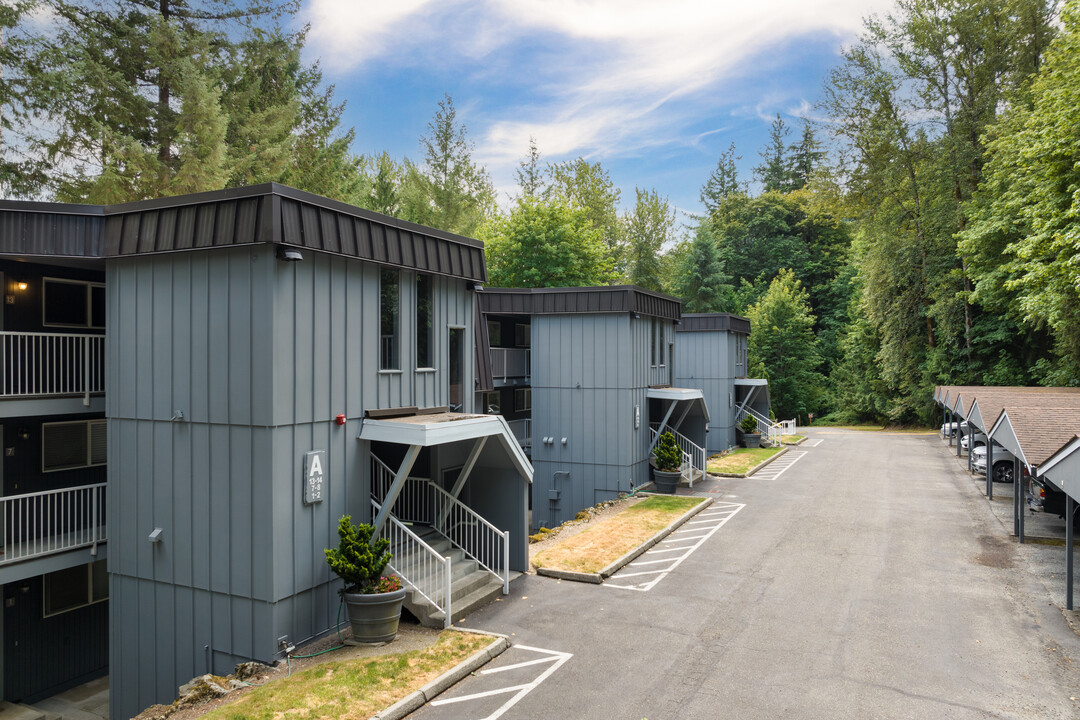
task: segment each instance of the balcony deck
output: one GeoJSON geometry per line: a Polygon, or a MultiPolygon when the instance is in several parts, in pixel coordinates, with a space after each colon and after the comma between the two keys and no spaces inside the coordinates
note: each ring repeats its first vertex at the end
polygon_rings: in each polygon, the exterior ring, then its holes
{"type": "Polygon", "coordinates": [[[23,332],[0,331],[0,416],[7,417],[104,411],[105,375],[105,335],[95,334],[23,332]]]}

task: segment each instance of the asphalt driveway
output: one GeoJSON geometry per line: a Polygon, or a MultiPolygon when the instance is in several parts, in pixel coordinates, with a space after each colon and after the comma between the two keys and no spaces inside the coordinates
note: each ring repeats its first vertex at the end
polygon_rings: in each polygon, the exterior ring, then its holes
{"type": "Polygon", "coordinates": [[[504,654],[481,675],[464,680],[434,704],[414,713],[415,718],[649,718],[1029,718],[1043,720],[1080,718],[1080,643],[986,501],[934,436],[813,430],[801,456],[778,475],[726,480],[709,495],[740,510],[649,589],[616,574],[609,585],[595,586],[527,576],[513,583],[510,595],[471,616],[463,625],[508,634],[519,647],[504,654]]]}

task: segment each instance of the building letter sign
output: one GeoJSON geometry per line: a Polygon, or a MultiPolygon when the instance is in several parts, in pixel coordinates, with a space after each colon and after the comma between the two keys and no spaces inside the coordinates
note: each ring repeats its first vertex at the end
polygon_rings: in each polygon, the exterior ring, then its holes
{"type": "Polygon", "coordinates": [[[303,479],[303,503],[309,505],[323,501],[324,471],[326,460],[326,450],[316,450],[305,453],[303,479]]]}

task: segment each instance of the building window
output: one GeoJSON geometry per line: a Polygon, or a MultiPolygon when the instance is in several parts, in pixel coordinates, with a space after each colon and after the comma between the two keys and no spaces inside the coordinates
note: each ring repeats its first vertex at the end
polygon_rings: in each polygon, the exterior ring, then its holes
{"type": "Polygon", "coordinates": [[[531,388],[517,388],[514,392],[515,401],[514,402],[516,412],[531,412],[531,388]]]}
{"type": "Polygon", "coordinates": [[[105,465],[107,461],[107,420],[101,419],[46,423],[42,423],[42,472],[49,472],[105,465]]]}
{"type": "Polygon", "coordinates": [[[496,320],[488,320],[487,323],[489,347],[497,347],[502,345],[501,334],[501,323],[496,320]]]}
{"type": "Polygon", "coordinates": [[[483,392],[483,412],[490,414],[501,414],[501,403],[499,391],[483,392]]]}
{"type": "Polygon", "coordinates": [[[658,366],[657,330],[658,321],[655,317],[650,319],[651,341],[651,366],[658,366]]]}
{"type": "Polygon", "coordinates": [[[398,270],[382,269],[380,273],[380,370],[400,370],[399,357],[400,299],[400,274],[398,270]]]}
{"type": "Polygon", "coordinates": [[[43,575],[43,617],[49,617],[107,600],[109,596],[108,577],[106,561],[101,560],[85,565],[80,565],[43,575]]]}
{"type": "Polygon", "coordinates": [[[433,307],[434,297],[432,277],[427,275],[417,275],[416,280],[417,299],[416,303],[416,329],[417,335],[416,344],[416,363],[418,368],[430,368],[434,366],[433,357],[433,307]]]}
{"type": "Polygon", "coordinates": [[[43,311],[42,322],[43,326],[90,328],[105,328],[105,284],[50,278],[43,278],[43,311]]]}
{"type": "Polygon", "coordinates": [[[747,338],[742,335],[736,335],[736,366],[740,368],[744,367],[746,362],[746,356],[747,338]]]}
{"type": "Polygon", "coordinates": [[[531,328],[530,324],[515,324],[515,347],[523,347],[527,348],[531,346],[531,328]]]}

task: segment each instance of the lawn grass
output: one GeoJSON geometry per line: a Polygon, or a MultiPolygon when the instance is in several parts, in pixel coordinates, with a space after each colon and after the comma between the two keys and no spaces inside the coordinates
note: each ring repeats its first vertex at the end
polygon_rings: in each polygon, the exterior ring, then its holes
{"type": "Polygon", "coordinates": [[[323,663],[286,678],[273,681],[252,690],[237,701],[206,714],[203,718],[217,720],[284,720],[290,718],[302,718],[309,720],[338,718],[349,719],[366,719],[416,690],[491,643],[491,637],[445,630],[435,643],[426,649],[385,656],[323,663]]]}
{"type": "Polygon", "coordinates": [[[668,496],[653,496],[631,506],[575,535],[535,555],[531,560],[537,567],[585,573],[596,573],[638,546],[691,508],[703,502],[703,498],[668,496]]]}
{"type": "Polygon", "coordinates": [[[780,438],[782,444],[795,444],[805,439],[805,435],[792,434],[794,435],[782,435],[780,438]]]}
{"type": "Polygon", "coordinates": [[[883,426],[876,424],[862,424],[860,425],[822,425],[821,429],[838,430],[849,430],[869,432],[877,432],[901,434],[924,434],[935,433],[940,434],[940,431],[933,428],[915,427],[897,427],[883,426]]]}
{"type": "Polygon", "coordinates": [[[758,465],[782,451],[784,447],[774,448],[740,448],[723,455],[710,457],[707,463],[707,472],[713,474],[717,473],[730,474],[745,474],[758,465]]]}

